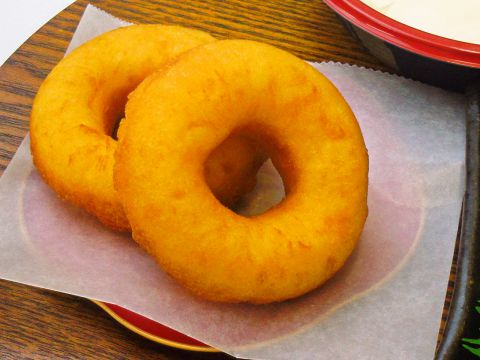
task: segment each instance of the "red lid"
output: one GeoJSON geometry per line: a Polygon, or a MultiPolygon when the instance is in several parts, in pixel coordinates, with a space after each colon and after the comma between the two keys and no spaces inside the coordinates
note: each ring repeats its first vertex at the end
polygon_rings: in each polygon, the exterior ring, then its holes
{"type": "Polygon", "coordinates": [[[428,33],[414,28],[394,20],[384,15],[363,3],[359,0],[324,0],[332,9],[344,18],[356,26],[377,37],[396,46],[424,56],[442,61],[466,66],[476,68],[480,68],[480,44],[473,44],[450,39],[428,33]]]}

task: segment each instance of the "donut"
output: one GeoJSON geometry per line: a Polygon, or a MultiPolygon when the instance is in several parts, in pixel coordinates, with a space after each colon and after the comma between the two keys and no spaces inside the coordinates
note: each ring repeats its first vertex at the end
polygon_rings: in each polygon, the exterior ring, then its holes
{"type": "MultiPolygon", "coordinates": [[[[102,223],[116,230],[129,230],[130,226],[113,187],[113,173],[114,153],[118,143],[111,135],[117,122],[122,116],[127,95],[148,75],[171,62],[180,54],[197,46],[214,41],[210,35],[200,31],[174,26],[150,25],[135,25],[108,32],[86,43],[64,58],[51,72],[41,86],[34,100],[30,125],[31,149],[34,163],[45,181],[64,199],[84,209],[98,218],[102,223]]],[[[214,152],[207,162],[208,166],[207,180],[222,203],[231,206],[233,201],[254,185],[256,171],[264,159],[250,141],[230,140],[239,146],[236,152],[218,150],[214,152]]]]}
{"type": "Polygon", "coordinates": [[[361,131],[354,115],[343,97],[330,81],[307,63],[288,53],[268,45],[246,40],[223,40],[198,47],[183,55],[167,70],[153,74],[132,93],[126,108],[126,126],[115,156],[114,183],[131,225],[133,238],[152,255],[163,269],[191,292],[204,299],[223,302],[269,303],[294,298],[320,286],[340,269],[352,252],[361,234],[367,214],[368,157],[361,131]],[[204,161],[214,149],[231,135],[247,137],[262,145],[282,177],[286,193],[285,199],[262,214],[251,217],[241,216],[219,203],[208,187],[204,175],[204,161]]]}

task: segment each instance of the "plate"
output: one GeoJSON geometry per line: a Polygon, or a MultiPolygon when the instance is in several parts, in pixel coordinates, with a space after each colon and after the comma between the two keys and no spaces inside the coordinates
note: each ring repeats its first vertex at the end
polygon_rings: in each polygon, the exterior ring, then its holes
{"type": "Polygon", "coordinates": [[[463,92],[472,81],[479,78],[480,70],[480,44],[475,44],[458,41],[431,34],[404,24],[386,16],[365,4],[360,0],[323,0],[327,5],[340,16],[343,24],[352,35],[375,56],[386,65],[405,77],[414,79],[448,89],[463,92]]]}
{"type": "Polygon", "coordinates": [[[114,304],[93,300],[91,300],[115,320],[128,329],[143,337],[166,346],[184,350],[200,352],[218,352],[220,351],[188,336],[150,319],[114,304]]]}

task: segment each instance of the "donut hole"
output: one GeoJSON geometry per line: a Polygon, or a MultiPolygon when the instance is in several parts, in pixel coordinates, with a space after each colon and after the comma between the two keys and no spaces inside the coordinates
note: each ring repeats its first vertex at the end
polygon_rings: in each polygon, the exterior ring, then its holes
{"type": "Polygon", "coordinates": [[[286,198],[285,180],[287,180],[287,189],[292,180],[284,178],[274,164],[270,158],[269,154],[275,154],[278,158],[281,154],[271,140],[262,135],[252,137],[247,131],[241,130],[232,134],[215,149],[210,154],[205,163],[205,173],[213,172],[212,166],[218,166],[216,174],[223,174],[208,181],[208,176],[206,176],[207,184],[215,197],[223,204],[238,214],[247,217],[252,217],[266,212],[273,207],[281,203],[286,198]],[[220,199],[228,199],[227,203],[220,199]]]}
{"type": "Polygon", "coordinates": [[[247,217],[251,217],[262,214],[281,203],[285,198],[285,188],[282,177],[277,169],[269,158],[261,167],[258,172],[256,177],[257,181],[254,188],[249,192],[242,196],[236,204],[232,208],[233,211],[238,214],[247,217]]]}
{"type": "Polygon", "coordinates": [[[125,117],[125,108],[130,92],[134,90],[138,84],[138,81],[133,81],[123,85],[104,96],[103,101],[104,106],[103,113],[103,125],[105,133],[115,140],[118,140],[118,133],[120,129],[120,125],[125,117]]]}
{"type": "Polygon", "coordinates": [[[124,120],[125,117],[124,110],[119,117],[114,121],[113,122],[113,126],[111,131],[109,132],[111,137],[115,140],[118,141],[118,134],[121,122],[124,120]]]}

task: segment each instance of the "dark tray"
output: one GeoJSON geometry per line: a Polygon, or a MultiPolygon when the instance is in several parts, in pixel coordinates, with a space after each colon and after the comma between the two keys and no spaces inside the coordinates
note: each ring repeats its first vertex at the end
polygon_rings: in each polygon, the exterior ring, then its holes
{"type": "Polygon", "coordinates": [[[480,211],[479,207],[480,183],[480,114],[479,110],[480,98],[480,83],[468,88],[466,113],[467,123],[466,156],[466,191],[463,204],[460,228],[460,239],[458,251],[457,269],[453,296],[443,337],[436,354],[435,360],[457,360],[480,359],[480,211]]]}

